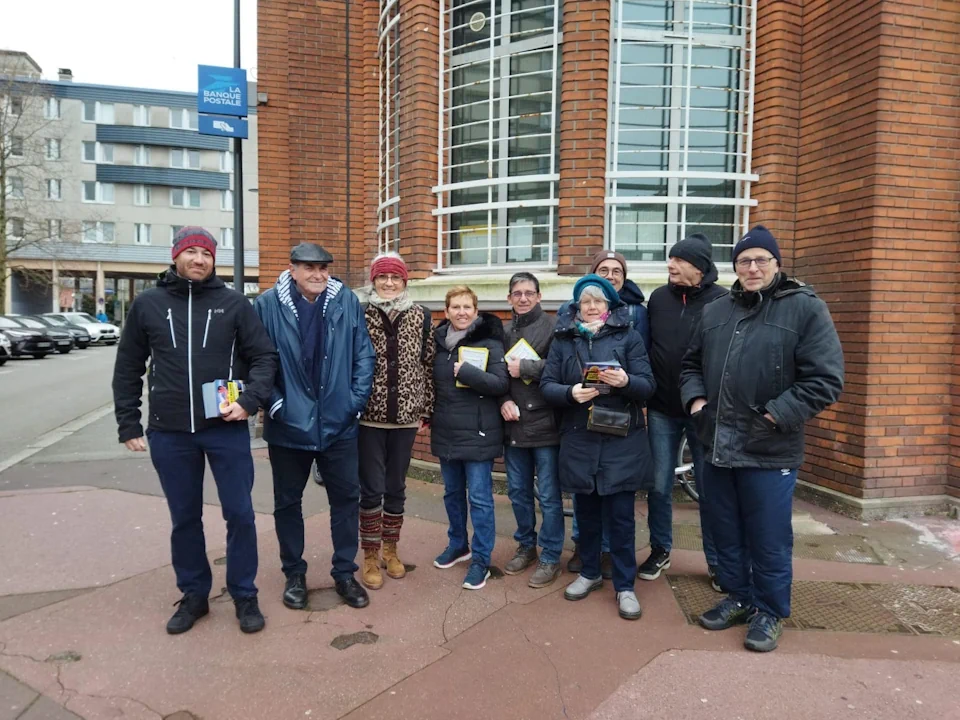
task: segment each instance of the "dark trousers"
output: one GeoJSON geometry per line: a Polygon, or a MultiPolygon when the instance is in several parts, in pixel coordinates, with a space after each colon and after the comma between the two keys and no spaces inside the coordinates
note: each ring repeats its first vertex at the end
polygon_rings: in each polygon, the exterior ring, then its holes
{"type": "Polygon", "coordinates": [[[616,592],[633,591],[637,570],[635,540],[635,518],[634,514],[635,492],[627,491],[601,496],[595,492],[591,494],[576,494],[575,512],[579,528],[579,551],[584,566],[580,574],[587,579],[601,578],[600,563],[602,531],[607,530],[609,534],[610,552],[613,564],[613,581],[616,592]]]}
{"type": "Polygon", "coordinates": [[[733,598],[779,618],[790,617],[793,537],[792,524],[792,500],[798,471],[787,469],[723,468],[704,463],[704,483],[711,507],[712,528],[717,554],[719,583],[733,598]]]}
{"type": "Polygon", "coordinates": [[[359,459],[360,507],[365,510],[381,507],[387,513],[400,516],[404,513],[406,477],[417,432],[417,428],[379,428],[360,425],[358,439],[359,459]]]}
{"type": "Polygon", "coordinates": [[[336,441],[326,451],[318,452],[269,445],[269,456],[273,474],[275,507],[274,515],[283,571],[286,577],[307,572],[307,564],[303,557],[305,543],[302,499],[314,459],[322,475],[330,507],[330,527],[334,550],[331,574],[336,580],[352,576],[359,569],[355,563],[359,541],[359,491],[357,438],[336,441]]]}
{"type": "Polygon", "coordinates": [[[168,504],[172,522],[171,542],[172,562],[180,591],[207,598],[211,592],[212,576],[206,550],[202,517],[205,462],[209,462],[217,487],[223,517],[227,525],[226,568],[227,589],[233,598],[255,597],[257,593],[255,582],[258,566],[257,539],[251,492],[254,481],[254,468],[247,422],[231,422],[194,433],[147,430],[151,458],[168,504]]]}

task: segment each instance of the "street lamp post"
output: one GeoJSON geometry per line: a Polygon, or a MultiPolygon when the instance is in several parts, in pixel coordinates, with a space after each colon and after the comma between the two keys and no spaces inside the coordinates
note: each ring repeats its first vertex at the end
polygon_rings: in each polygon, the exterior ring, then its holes
{"type": "MultiPolygon", "coordinates": [[[[233,140],[234,146],[234,288],[243,294],[245,289],[244,276],[243,188],[243,180],[242,139],[236,136],[233,140]]],[[[234,68],[241,68],[240,9],[240,0],[234,0],[234,68]]]]}

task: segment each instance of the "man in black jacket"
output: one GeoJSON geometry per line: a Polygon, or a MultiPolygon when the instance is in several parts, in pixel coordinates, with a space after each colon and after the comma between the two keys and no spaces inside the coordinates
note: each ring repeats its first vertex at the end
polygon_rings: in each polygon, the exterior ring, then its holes
{"type": "Polygon", "coordinates": [[[792,576],[792,497],[804,450],[804,424],[838,399],[843,387],[843,352],[827,306],[811,288],[782,274],[780,250],[771,232],[757,225],[734,247],[733,260],[738,279],[728,295],[706,306],[682,363],[681,397],[707,450],[703,482],[711,510],[713,537],[718,556],[719,583],[730,595],[699,618],[705,629],[720,630],[750,619],[744,646],[755,651],[774,651],[782,631],[783,619],[789,617],[792,576]]]}
{"type": "Polygon", "coordinates": [[[186,227],[177,232],[172,249],[173,265],[158,280],[157,287],[141,293],[131,305],[120,341],[114,370],[113,389],[120,441],[131,451],[146,451],[140,408],[145,365],[149,357],[149,415],[146,436],[172,518],[172,561],[182,598],[166,629],[169,634],[183,633],[208,612],[212,576],[206,553],[202,519],[205,460],[210,462],[227,526],[227,587],[233,599],[242,632],[257,632],[264,627],[255,584],[258,562],[256,533],[251,495],[255,475],[246,419],[267,401],[273,385],[278,355],[249,301],[241,293],[228,289],[215,272],[216,240],[200,227],[186,227]],[[202,385],[220,379],[243,379],[244,392],[215,418],[205,417],[202,385]]]}
{"type": "Polygon", "coordinates": [[[506,574],[517,575],[539,560],[537,567],[527,583],[532,589],[551,585],[561,573],[559,562],[565,535],[562,500],[558,470],[560,440],[555,409],[547,404],[538,385],[553,336],[555,319],[543,312],[539,282],[530,272],[518,272],[510,280],[507,299],[513,309],[511,320],[504,323],[504,348],[510,380],[510,392],[500,399],[502,416],[506,423],[504,456],[506,468],[508,492],[518,527],[514,537],[518,544],[516,555],[503,567],[506,574]],[[535,474],[542,517],[539,538],[536,528],[534,481],[535,474]],[[522,341],[520,347],[532,349],[537,355],[524,357],[522,351],[510,352],[522,341]],[[538,558],[537,547],[538,540],[543,553],[538,558]]]}
{"type": "Polygon", "coordinates": [[[655,580],[669,567],[672,544],[672,495],[679,448],[684,433],[693,458],[695,476],[700,495],[700,517],[704,551],[712,579],[717,565],[708,516],[708,502],[702,492],[703,448],[681,401],[679,383],[681,362],[704,306],[728,291],[717,285],[718,273],[712,259],[712,246],[707,236],[697,233],[671,246],[667,265],[669,281],[652,293],[647,307],[651,332],[650,360],[657,386],[655,394],[648,402],[648,428],[655,473],[654,486],[648,494],[648,523],[651,547],[650,555],[637,571],[642,580],[655,580]]]}

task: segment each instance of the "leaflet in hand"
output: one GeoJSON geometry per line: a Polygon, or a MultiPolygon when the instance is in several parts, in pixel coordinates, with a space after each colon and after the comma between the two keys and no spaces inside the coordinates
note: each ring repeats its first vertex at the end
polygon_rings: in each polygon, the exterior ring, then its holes
{"type": "MultiPolygon", "coordinates": [[[[514,360],[523,360],[525,359],[538,361],[542,359],[535,350],[525,339],[521,338],[506,354],[507,361],[514,360]]],[[[532,382],[529,378],[522,381],[528,385],[532,382]]]]}
{"type": "MultiPolygon", "coordinates": [[[[481,347],[470,347],[460,346],[458,354],[458,361],[478,368],[483,371],[486,371],[489,355],[489,349],[481,347]]],[[[455,384],[457,388],[466,388],[470,386],[462,383],[458,380],[455,384]]]]}
{"type": "Polygon", "coordinates": [[[606,370],[620,369],[621,365],[617,360],[611,361],[592,361],[584,365],[582,386],[585,388],[594,388],[601,394],[608,394],[612,387],[600,380],[599,375],[601,371],[606,370]]]}
{"type": "Polygon", "coordinates": [[[237,400],[243,391],[244,385],[243,380],[229,380],[220,379],[202,384],[202,393],[205,419],[219,418],[229,405],[237,400]]]}

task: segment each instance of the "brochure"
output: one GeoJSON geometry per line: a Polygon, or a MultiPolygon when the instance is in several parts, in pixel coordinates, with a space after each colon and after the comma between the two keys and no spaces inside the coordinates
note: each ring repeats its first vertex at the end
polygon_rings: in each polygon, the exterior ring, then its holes
{"type": "MultiPolygon", "coordinates": [[[[464,363],[474,366],[483,371],[486,371],[489,355],[489,349],[481,347],[470,347],[460,346],[458,354],[458,361],[464,363]]],[[[465,388],[470,387],[457,380],[455,386],[458,388],[465,388]]]]}
{"type": "MultiPolygon", "coordinates": [[[[542,359],[535,350],[525,339],[521,338],[506,354],[506,360],[521,360],[526,359],[538,361],[542,359]]],[[[533,381],[526,378],[523,382],[528,385],[533,381]]]]}
{"type": "Polygon", "coordinates": [[[220,417],[227,407],[238,398],[243,391],[244,382],[240,380],[230,380],[219,379],[202,384],[202,394],[205,418],[210,419],[220,417]]]}
{"type": "Polygon", "coordinates": [[[599,375],[601,371],[621,368],[620,362],[614,360],[612,361],[591,361],[584,365],[582,386],[585,388],[593,388],[598,390],[600,394],[607,394],[611,392],[611,387],[600,380],[599,375]]]}

